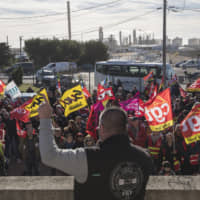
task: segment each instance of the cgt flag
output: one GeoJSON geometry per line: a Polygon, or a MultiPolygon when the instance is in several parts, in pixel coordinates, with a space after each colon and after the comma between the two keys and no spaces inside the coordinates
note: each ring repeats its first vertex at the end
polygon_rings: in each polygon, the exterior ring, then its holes
{"type": "Polygon", "coordinates": [[[87,102],[82,90],[81,85],[78,85],[66,91],[65,92],[61,98],[60,100],[60,104],[65,108],[65,115],[66,117],[71,113],[81,109],[82,108],[87,106],[87,102]]]}
{"type": "Polygon", "coordinates": [[[0,95],[3,95],[4,93],[4,92],[6,85],[1,79],[0,82],[0,95]]]}
{"type": "Polygon", "coordinates": [[[189,144],[197,141],[200,140],[200,104],[198,104],[194,106],[190,112],[186,117],[181,123],[181,126],[180,126],[182,134],[185,140],[186,144],[189,144]]]}
{"type": "Polygon", "coordinates": [[[34,97],[31,103],[26,106],[25,109],[29,111],[30,112],[29,117],[30,118],[37,116],[39,113],[38,114],[38,109],[40,105],[43,101],[45,101],[43,96],[44,94],[46,98],[48,101],[48,97],[46,89],[45,88],[43,89],[36,95],[34,97]]]}
{"type": "Polygon", "coordinates": [[[165,90],[157,95],[151,104],[145,106],[145,117],[148,122],[150,127],[152,131],[157,132],[162,131],[169,127],[173,126],[173,117],[172,113],[171,102],[170,90],[169,88],[165,90]]]}

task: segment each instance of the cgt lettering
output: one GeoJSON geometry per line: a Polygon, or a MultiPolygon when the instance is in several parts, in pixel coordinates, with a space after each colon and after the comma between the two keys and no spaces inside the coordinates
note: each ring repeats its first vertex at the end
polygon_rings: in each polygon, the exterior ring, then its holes
{"type": "Polygon", "coordinates": [[[183,122],[182,131],[185,132],[189,131],[189,129],[193,132],[200,132],[200,116],[195,115],[193,116],[192,116],[185,121],[183,122]]]}
{"type": "Polygon", "coordinates": [[[147,106],[145,109],[145,113],[148,117],[148,121],[150,122],[154,121],[154,118],[158,123],[162,123],[166,121],[166,116],[169,114],[170,108],[168,104],[169,103],[165,103],[163,104],[159,107],[155,107],[150,109],[147,109],[147,106]]]}

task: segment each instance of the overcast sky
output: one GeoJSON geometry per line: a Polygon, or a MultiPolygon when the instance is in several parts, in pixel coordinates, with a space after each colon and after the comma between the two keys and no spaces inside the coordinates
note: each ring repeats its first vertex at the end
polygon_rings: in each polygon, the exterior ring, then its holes
{"type": "MultiPolygon", "coordinates": [[[[162,10],[163,0],[96,0],[70,0],[71,9],[72,39],[82,41],[98,38],[98,29],[101,25],[103,28],[105,38],[114,33],[116,39],[118,40],[119,31],[122,31],[123,36],[127,36],[132,33],[133,28],[137,30],[139,35],[140,34],[154,33],[156,38],[162,38],[162,10]]],[[[55,36],[61,39],[68,37],[67,26],[67,17],[66,0],[0,0],[0,27],[1,32],[0,37],[0,42],[6,42],[6,38],[8,35],[9,45],[12,47],[19,47],[19,36],[23,36],[23,40],[39,37],[42,38],[52,38],[55,36]]],[[[175,3],[174,0],[168,0],[168,6],[177,8],[175,9],[169,9],[167,16],[167,33],[170,38],[179,37],[183,37],[185,44],[187,39],[193,37],[200,38],[200,0],[177,0],[175,3]]]]}

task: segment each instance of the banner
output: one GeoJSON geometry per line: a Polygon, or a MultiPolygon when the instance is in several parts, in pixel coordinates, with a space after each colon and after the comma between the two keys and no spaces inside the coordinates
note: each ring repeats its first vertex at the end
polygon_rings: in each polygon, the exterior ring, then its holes
{"type": "Polygon", "coordinates": [[[143,78],[145,82],[146,81],[150,81],[153,80],[153,71],[151,71],[148,75],[143,78]]]}
{"type": "Polygon", "coordinates": [[[20,137],[26,138],[27,134],[27,131],[21,128],[20,125],[19,121],[17,119],[16,121],[16,125],[17,135],[20,137]]]}
{"type": "Polygon", "coordinates": [[[9,83],[8,84],[5,88],[5,93],[9,95],[12,99],[13,100],[16,98],[21,97],[21,93],[19,89],[15,83],[16,82],[12,81],[9,83]]]}
{"type": "Polygon", "coordinates": [[[115,100],[115,98],[112,88],[113,87],[105,88],[101,85],[99,83],[97,93],[97,100],[100,101],[105,102],[103,101],[110,100],[115,100]]]}
{"type": "Polygon", "coordinates": [[[158,92],[161,92],[162,89],[164,89],[164,76],[162,76],[162,79],[159,86],[158,92]]]}
{"type": "Polygon", "coordinates": [[[82,90],[84,95],[87,100],[90,96],[91,98],[91,95],[85,86],[82,88],[82,90]]]}
{"type": "Polygon", "coordinates": [[[40,105],[43,101],[45,101],[43,96],[44,94],[46,98],[48,101],[48,97],[46,89],[45,88],[43,89],[36,95],[34,97],[31,103],[26,106],[25,109],[29,111],[30,112],[29,117],[30,118],[37,116],[39,113],[38,114],[38,109],[40,105]]]}
{"type": "Polygon", "coordinates": [[[198,79],[194,82],[194,83],[190,85],[187,89],[188,92],[200,92],[200,78],[198,79]]]}
{"type": "Polygon", "coordinates": [[[81,109],[82,108],[86,106],[87,106],[87,102],[82,90],[81,85],[78,85],[66,91],[65,92],[61,98],[60,100],[60,104],[65,108],[65,115],[66,117],[71,113],[81,109]]]}
{"type": "Polygon", "coordinates": [[[200,104],[195,105],[186,117],[181,123],[181,126],[180,126],[182,134],[185,140],[186,144],[189,144],[197,141],[200,140],[200,104]]]}
{"type": "Polygon", "coordinates": [[[168,85],[169,87],[175,84],[177,81],[178,80],[176,74],[174,74],[172,78],[168,83],[168,85]]]}
{"type": "Polygon", "coordinates": [[[173,124],[173,117],[172,113],[171,102],[170,90],[169,88],[158,94],[150,105],[146,105],[145,108],[145,117],[148,122],[150,127],[152,131],[156,132],[165,130],[167,128],[172,126],[173,124]]]}
{"type": "Polygon", "coordinates": [[[31,99],[29,100],[19,107],[16,108],[10,112],[10,115],[11,119],[14,119],[22,121],[25,123],[29,121],[29,119],[30,111],[25,108],[27,105],[31,104],[33,99],[31,99]]]}
{"type": "Polygon", "coordinates": [[[139,97],[137,98],[132,98],[125,101],[123,101],[119,103],[122,108],[126,111],[139,111],[139,97]]]}
{"type": "Polygon", "coordinates": [[[184,98],[186,98],[187,94],[187,91],[186,93],[180,85],[179,86],[180,95],[184,98]]]}
{"type": "Polygon", "coordinates": [[[4,93],[4,92],[6,85],[1,79],[0,82],[0,95],[3,95],[4,93]]]}
{"type": "Polygon", "coordinates": [[[101,111],[104,110],[104,107],[101,101],[100,101],[95,104],[91,106],[91,110],[89,115],[86,127],[86,132],[90,135],[96,140],[98,139],[96,132],[96,128],[98,127],[99,116],[101,111]]]}
{"type": "Polygon", "coordinates": [[[145,103],[141,100],[143,99],[139,99],[139,110],[135,112],[135,116],[138,117],[143,117],[144,116],[145,108],[145,103]]]}

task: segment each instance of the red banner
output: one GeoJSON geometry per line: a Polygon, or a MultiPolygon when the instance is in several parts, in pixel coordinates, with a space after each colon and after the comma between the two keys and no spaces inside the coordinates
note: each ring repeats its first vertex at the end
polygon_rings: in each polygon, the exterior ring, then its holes
{"type": "Polygon", "coordinates": [[[194,83],[190,85],[187,89],[188,92],[200,92],[200,78],[198,79],[194,82],[194,83]]]}
{"type": "Polygon", "coordinates": [[[82,88],[83,93],[87,100],[90,96],[91,98],[91,95],[85,86],[82,88]]]}
{"type": "Polygon", "coordinates": [[[143,81],[148,81],[153,80],[153,71],[151,71],[148,75],[143,78],[145,80],[143,81]]]}
{"type": "Polygon", "coordinates": [[[165,90],[157,95],[151,104],[145,106],[145,117],[148,122],[150,127],[152,131],[156,132],[165,130],[167,128],[172,126],[173,124],[173,117],[172,113],[171,102],[170,90],[169,88],[165,90]]]}
{"type": "Polygon", "coordinates": [[[31,99],[29,100],[19,107],[15,108],[14,110],[10,112],[10,117],[13,119],[19,120],[24,122],[25,123],[29,121],[29,117],[30,111],[29,111],[24,108],[32,102],[32,99],[31,99]]]}
{"type": "Polygon", "coordinates": [[[3,95],[4,94],[4,90],[6,86],[6,85],[1,79],[0,81],[0,94],[3,95]]]}
{"type": "Polygon", "coordinates": [[[198,105],[194,106],[190,112],[186,117],[181,123],[181,131],[186,143],[189,144],[194,142],[200,140],[200,104],[196,104],[198,105]]]}
{"type": "Polygon", "coordinates": [[[115,98],[112,88],[113,87],[105,88],[101,85],[99,83],[97,93],[97,100],[99,101],[103,101],[101,102],[108,100],[115,100],[115,98]]]}
{"type": "Polygon", "coordinates": [[[184,99],[187,95],[187,91],[186,93],[180,85],[179,88],[180,94],[184,99]]]}

